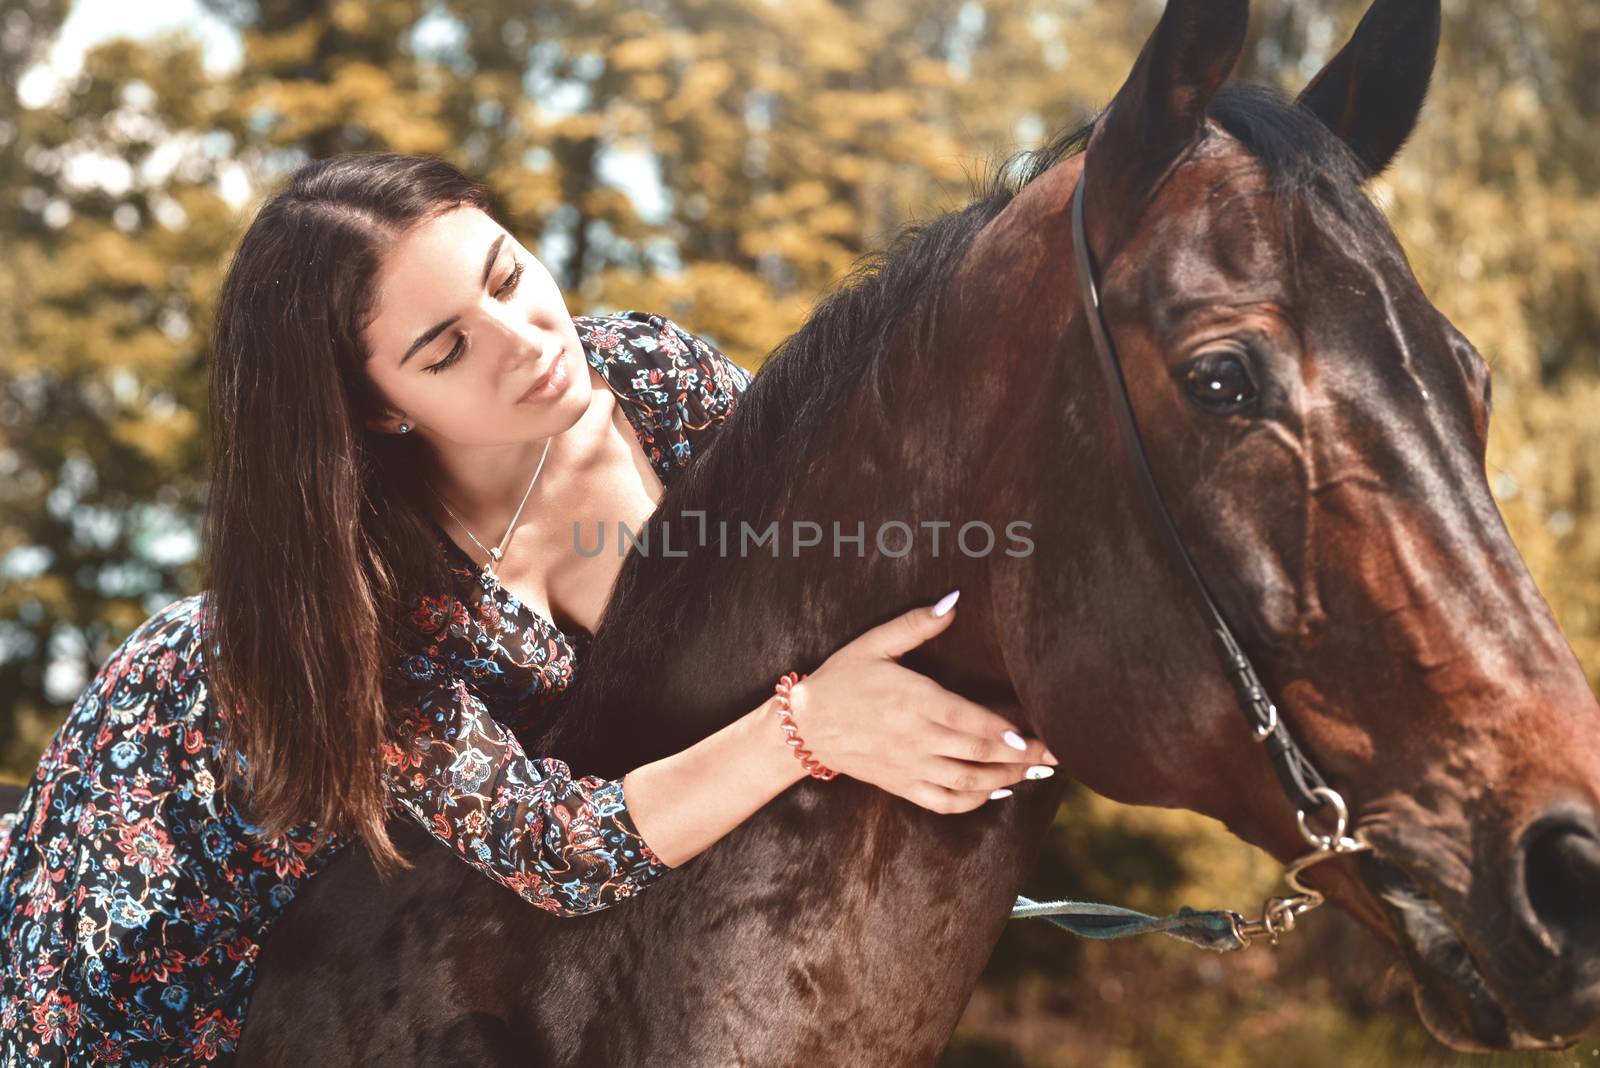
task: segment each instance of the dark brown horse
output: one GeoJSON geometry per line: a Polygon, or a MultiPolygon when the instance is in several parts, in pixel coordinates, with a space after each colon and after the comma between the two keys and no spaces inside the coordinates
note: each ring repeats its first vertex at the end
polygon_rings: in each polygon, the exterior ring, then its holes
{"type": "MultiPolygon", "coordinates": [[[[1294,812],[1250,732],[1132,479],[1076,291],[1068,208],[1080,178],[1109,321],[1157,480],[1190,551],[1308,755],[1347,800],[1373,853],[1319,865],[1311,879],[1406,957],[1426,1024],[1452,1046],[1538,1048],[1568,1043],[1600,1016],[1600,707],[1511,542],[1484,480],[1489,373],[1473,347],[1427,300],[1362,184],[1397,152],[1421,109],[1438,37],[1437,0],[1378,0],[1349,44],[1294,105],[1259,90],[1222,87],[1245,38],[1246,0],[1172,0],[1126,83],[1088,136],[1065,137],[1033,158],[1031,172],[899,241],[865,276],[830,296],[767,363],[716,441],[668,491],[657,512],[687,556],[635,553],[626,562],[553,737],[528,741],[586,771],[613,775],[686,746],[761,701],[781,671],[810,668],[865,627],[957,585],[964,591],[958,622],[907,662],[985,704],[1011,703],[1080,781],[1119,801],[1195,809],[1286,861],[1303,850],[1294,812]],[[939,556],[923,536],[909,555],[820,551],[746,556],[693,544],[701,509],[711,530],[802,518],[823,527],[949,521],[939,556]],[[964,522],[1029,522],[1030,554],[963,552],[953,537],[964,522]]],[[[871,787],[845,780],[797,785],[705,853],[622,907],[566,920],[540,913],[415,832],[402,837],[418,868],[384,886],[354,849],[317,877],[268,942],[242,1043],[244,1064],[928,1065],[944,1048],[998,938],[1061,795],[1059,782],[1024,783],[1014,799],[959,816],[937,816],[871,787]]]]}

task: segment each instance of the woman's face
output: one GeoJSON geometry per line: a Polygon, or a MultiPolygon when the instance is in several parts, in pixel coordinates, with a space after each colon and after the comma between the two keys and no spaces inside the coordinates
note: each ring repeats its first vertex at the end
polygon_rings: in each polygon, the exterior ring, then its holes
{"type": "Polygon", "coordinates": [[[495,221],[476,208],[462,206],[415,226],[389,251],[377,278],[376,315],[363,332],[370,352],[367,373],[391,410],[370,428],[393,433],[403,419],[433,446],[517,444],[549,437],[570,428],[588,408],[592,385],[579,338],[561,293],[547,269],[495,221]]]}

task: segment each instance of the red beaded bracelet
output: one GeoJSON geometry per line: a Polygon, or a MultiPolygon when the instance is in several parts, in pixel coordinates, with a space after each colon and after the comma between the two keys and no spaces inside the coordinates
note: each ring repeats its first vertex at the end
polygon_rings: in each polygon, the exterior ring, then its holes
{"type": "Polygon", "coordinates": [[[777,712],[781,729],[785,732],[787,744],[792,747],[795,757],[800,760],[810,776],[825,781],[833,779],[837,772],[824,766],[804,745],[798,733],[797,725],[792,717],[789,696],[794,684],[808,676],[790,672],[780,678],[774,686],[777,697],[777,712]]]}

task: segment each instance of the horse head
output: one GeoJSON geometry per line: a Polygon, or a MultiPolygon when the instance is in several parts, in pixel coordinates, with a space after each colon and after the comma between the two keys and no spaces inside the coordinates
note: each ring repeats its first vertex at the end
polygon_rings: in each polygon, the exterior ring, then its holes
{"type": "MultiPolygon", "coordinates": [[[[1439,37],[1438,0],[1376,0],[1347,44],[1293,103],[1259,88],[1224,86],[1245,41],[1246,1],[1173,0],[1081,152],[1053,161],[975,238],[955,275],[940,318],[954,345],[1039,353],[980,380],[997,397],[991,422],[971,429],[990,456],[965,459],[987,482],[996,512],[1029,514],[1037,548],[1028,558],[991,558],[994,640],[1031,725],[1086,785],[1115,799],[1202,811],[1285,861],[1305,850],[1294,809],[1248,728],[1132,476],[1132,456],[1111,417],[1110,384],[1094,362],[1088,311],[1079,300],[1069,219],[1073,193],[1083,182],[1087,241],[1100,268],[1099,291],[1151,469],[1183,542],[1308,757],[1351,806],[1352,826],[1371,852],[1322,864],[1309,879],[1404,955],[1422,1019],[1438,1038],[1458,1048],[1545,1048],[1572,1043],[1600,1014],[1600,705],[1510,538],[1485,479],[1490,370],[1473,346],[1427,298],[1366,186],[1398,152],[1422,109],[1439,37]],[[1052,428],[1049,457],[1025,463],[1006,444],[1041,426],[1052,428]]],[[[954,643],[980,623],[970,614],[945,635],[954,643]]]]}

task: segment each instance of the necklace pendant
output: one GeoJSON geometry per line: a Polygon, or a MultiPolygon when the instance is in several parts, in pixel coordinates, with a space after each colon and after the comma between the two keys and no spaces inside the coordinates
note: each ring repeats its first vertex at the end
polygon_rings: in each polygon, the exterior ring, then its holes
{"type": "Polygon", "coordinates": [[[502,559],[502,551],[499,547],[495,547],[488,550],[489,554],[493,560],[497,563],[502,559]]]}

